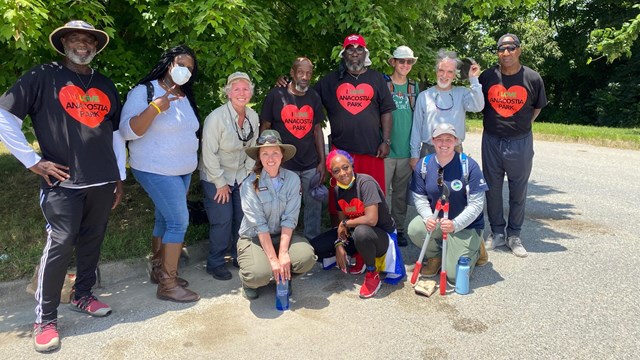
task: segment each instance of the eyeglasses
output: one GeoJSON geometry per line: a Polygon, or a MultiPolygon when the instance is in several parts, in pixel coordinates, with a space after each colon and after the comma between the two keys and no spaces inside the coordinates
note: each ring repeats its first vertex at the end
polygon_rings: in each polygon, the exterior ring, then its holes
{"type": "Polygon", "coordinates": [[[278,138],[274,135],[267,135],[265,136],[260,136],[257,140],[257,144],[261,146],[261,145],[268,144],[278,144],[279,142],[278,138]]]}
{"type": "Polygon", "coordinates": [[[414,59],[403,59],[393,58],[400,64],[406,64],[411,65],[415,64],[416,60],[414,59]]]}
{"type": "Polygon", "coordinates": [[[365,48],[363,47],[347,47],[345,50],[345,52],[349,55],[351,55],[355,53],[360,54],[364,53],[365,52],[365,48]]]}
{"type": "Polygon", "coordinates": [[[437,172],[438,176],[437,181],[437,185],[440,187],[442,187],[444,182],[443,175],[443,171],[444,171],[442,167],[439,167],[438,171],[437,172]]]}
{"type": "Polygon", "coordinates": [[[438,110],[445,111],[452,109],[454,105],[454,99],[451,93],[448,93],[449,96],[451,100],[451,106],[447,107],[442,107],[438,105],[439,93],[436,93],[435,101],[435,105],[438,110]]]}
{"type": "Polygon", "coordinates": [[[514,45],[510,45],[508,46],[502,46],[498,48],[498,52],[500,53],[504,53],[507,49],[510,53],[515,51],[515,50],[519,47],[514,45]]]}
{"type": "MultiPolygon", "coordinates": [[[[246,146],[246,143],[254,137],[254,130],[249,119],[245,117],[245,121],[248,122],[250,128],[249,133],[246,137],[242,137],[240,134],[240,130],[234,120],[234,124],[236,125],[236,133],[239,140],[243,142],[243,146],[246,146]]],[[[244,136],[244,129],[242,129],[242,132],[244,136]]]]}

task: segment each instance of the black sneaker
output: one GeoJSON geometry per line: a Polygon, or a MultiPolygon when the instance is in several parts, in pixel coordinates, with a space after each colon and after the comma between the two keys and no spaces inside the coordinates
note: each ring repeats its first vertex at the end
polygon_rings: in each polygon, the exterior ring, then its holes
{"type": "Polygon", "coordinates": [[[221,266],[211,269],[211,270],[207,269],[207,272],[215,278],[215,279],[224,281],[229,280],[233,277],[232,276],[231,272],[227,269],[225,265],[221,265],[221,266]]]}
{"type": "Polygon", "coordinates": [[[405,247],[409,244],[404,236],[403,232],[398,231],[397,236],[398,247],[405,247]]]}

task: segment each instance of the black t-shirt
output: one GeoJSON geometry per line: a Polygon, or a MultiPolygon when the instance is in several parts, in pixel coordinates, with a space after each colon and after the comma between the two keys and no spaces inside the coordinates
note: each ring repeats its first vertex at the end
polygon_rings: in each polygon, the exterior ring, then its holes
{"type": "Polygon", "coordinates": [[[370,155],[375,156],[379,145],[382,141],[381,136],[381,115],[394,111],[396,107],[383,74],[369,68],[365,73],[360,74],[356,77],[345,71],[343,78],[339,79],[338,70],[325,75],[315,86],[315,90],[319,93],[327,112],[331,127],[331,139],[334,146],[352,153],[370,155]]]}
{"type": "Polygon", "coordinates": [[[29,115],[44,159],[69,167],[70,183],[82,186],[119,180],[119,172],[113,148],[113,131],[118,129],[121,106],[119,95],[112,81],[95,71],[93,75],[85,75],[77,74],[64,66],[55,62],[37,66],[25,73],[0,99],[0,106],[21,119],[29,115]],[[85,91],[83,83],[90,88],[85,91]]]}
{"type": "Polygon", "coordinates": [[[297,149],[296,154],[292,159],[284,163],[283,167],[295,171],[303,171],[317,167],[319,160],[315,144],[314,127],[322,122],[324,115],[321,99],[315,90],[309,88],[303,96],[292,95],[286,88],[276,87],[267,94],[260,115],[260,122],[265,121],[271,123],[271,128],[278,131],[282,138],[283,143],[294,145],[297,149]]]}
{"type": "Polygon", "coordinates": [[[380,187],[374,178],[366,174],[353,174],[356,178],[354,185],[350,189],[344,190],[337,187],[338,193],[336,204],[336,208],[343,212],[349,218],[356,218],[364,215],[366,206],[378,204],[378,221],[375,226],[389,233],[395,231],[395,223],[389,212],[384,195],[380,187]]]}
{"type": "Polygon", "coordinates": [[[492,135],[506,138],[522,136],[531,132],[534,109],[540,109],[547,105],[547,100],[543,81],[539,74],[526,66],[522,66],[520,71],[513,75],[505,75],[500,72],[500,67],[497,65],[484,71],[479,77],[485,100],[485,106],[483,110],[483,130],[492,135]]]}

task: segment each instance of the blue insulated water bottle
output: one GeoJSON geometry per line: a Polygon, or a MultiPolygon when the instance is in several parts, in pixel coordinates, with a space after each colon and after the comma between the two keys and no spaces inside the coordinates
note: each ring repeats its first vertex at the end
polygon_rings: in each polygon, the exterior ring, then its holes
{"type": "Polygon", "coordinates": [[[457,266],[455,292],[462,295],[465,295],[469,293],[470,265],[471,258],[463,256],[459,258],[457,266]]]}
{"type": "Polygon", "coordinates": [[[289,281],[285,279],[284,281],[281,277],[281,281],[276,285],[276,309],[282,311],[289,310],[289,298],[288,293],[289,289],[289,281]]]}

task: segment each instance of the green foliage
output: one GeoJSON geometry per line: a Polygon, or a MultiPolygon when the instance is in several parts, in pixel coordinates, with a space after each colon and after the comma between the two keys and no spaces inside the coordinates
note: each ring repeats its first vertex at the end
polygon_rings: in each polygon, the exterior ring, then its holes
{"type": "MultiPolygon", "coordinates": [[[[620,28],[608,27],[593,30],[590,35],[590,39],[589,50],[597,54],[601,54],[606,57],[608,62],[612,62],[617,59],[624,56],[631,57],[633,45],[640,34],[640,8],[640,4],[634,4],[631,11],[637,13],[636,17],[624,22],[620,28]]],[[[589,58],[588,62],[592,62],[592,58],[589,58]]]]}

